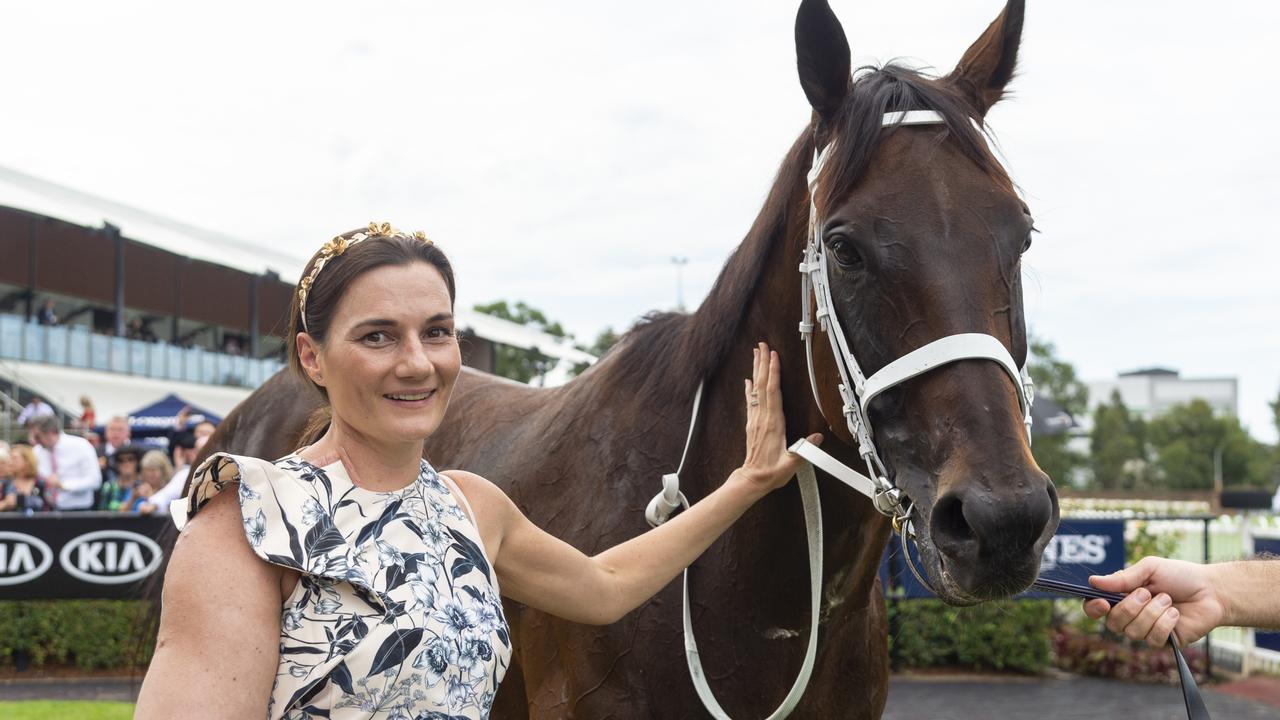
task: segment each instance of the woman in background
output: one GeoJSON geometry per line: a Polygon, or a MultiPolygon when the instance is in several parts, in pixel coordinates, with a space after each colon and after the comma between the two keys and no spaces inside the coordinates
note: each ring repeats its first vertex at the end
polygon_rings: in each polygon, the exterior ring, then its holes
{"type": "Polygon", "coordinates": [[[37,461],[33,450],[30,446],[18,444],[12,447],[9,452],[6,472],[12,476],[0,485],[0,511],[27,512],[36,512],[48,510],[44,484],[37,474],[37,461]]]}
{"type": "Polygon", "coordinates": [[[82,407],[82,414],[78,421],[78,425],[81,429],[90,430],[94,427],[96,420],[96,412],[91,399],[86,395],[82,395],[79,400],[82,407]]]}
{"type": "Polygon", "coordinates": [[[155,506],[148,502],[156,490],[165,486],[174,473],[173,467],[165,453],[159,450],[150,450],[142,457],[141,464],[140,477],[124,500],[120,510],[150,514],[155,511],[155,506]]]}

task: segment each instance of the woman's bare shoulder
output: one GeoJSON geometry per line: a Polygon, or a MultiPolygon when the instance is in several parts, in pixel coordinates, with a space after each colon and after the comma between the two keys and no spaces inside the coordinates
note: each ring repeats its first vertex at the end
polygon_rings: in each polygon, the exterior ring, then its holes
{"type": "Polygon", "coordinates": [[[246,539],[240,505],[235,488],[229,488],[214,495],[199,512],[190,518],[179,535],[166,573],[165,593],[167,605],[171,581],[179,588],[188,577],[199,579],[195,586],[216,587],[239,587],[248,582],[263,582],[277,578],[283,569],[266,562],[256,555],[246,539]],[[217,576],[224,574],[235,581],[229,585],[216,585],[217,576]]]}
{"type": "Polygon", "coordinates": [[[155,654],[141,692],[138,707],[138,718],[173,717],[179,708],[203,707],[216,717],[256,716],[265,710],[277,664],[280,626],[280,570],[255,555],[246,538],[235,491],[217,493],[184,527],[177,540],[165,574],[161,618],[155,654]]]}

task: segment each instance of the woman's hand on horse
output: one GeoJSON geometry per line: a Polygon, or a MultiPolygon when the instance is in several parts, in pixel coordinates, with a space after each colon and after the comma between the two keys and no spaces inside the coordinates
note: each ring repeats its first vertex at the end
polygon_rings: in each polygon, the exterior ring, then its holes
{"type": "MultiPolygon", "coordinates": [[[[776,351],[772,351],[766,343],[761,341],[753,351],[753,365],[752,378],[744,381],[744,391],[747,408],[746,435],[746,457],[741,467],[734,474],[766,493],[786,484],[805,461],[788,450],[781,387],[780,359],[776,351]]],[[[806,438],[810,443],[819,444],[822,438],[821,434],[813,434],[806,438]]]]}

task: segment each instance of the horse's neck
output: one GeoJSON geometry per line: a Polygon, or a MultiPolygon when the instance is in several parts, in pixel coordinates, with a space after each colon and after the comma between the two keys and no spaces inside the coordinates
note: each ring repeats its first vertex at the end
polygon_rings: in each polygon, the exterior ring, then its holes
{"type": "MultiPolygon", "coordinates": [[[[782,387],[789,441],[820,431],[826,436],[824,448],[854,468],[859,464],[856,449],[839,442],[830,432],[812,394],[807,367],[805,345],[798,330],[801,313],[801,277],[797,268],[808,218],[801,216],[780,227],[750,304],[731,345],[733,349],[714,377],[707,378],[701,423],[707,423],[700,434],[702,452],[723,457],[698,479],[706,486],[693,489],[698,498],[715,489],[742,458],[745,412],[742,379],[750,374],[751,349],[762,339],[778,352],[782,365],[782,387]]],[[[828,592],[844,598],[854,597],[850,607],[861,607],[873,584],[887,533],[887,523],[866,500],[830,478],[819,475],[819,484],[827,542],[824,550],[828,592]]],[[[805,531],[794,522],[799,496],[792,490],[773,493],[760,502],[760,521],[748,531],[730,533],[726,540],[739,546],[729,550],[745,559],[762,557],[802,557],[807,550],[805,531]]],[[[768,563],[749,562],[737,563],[737,572],[757,573],[765,584],[778,576],[768,563]]],[[[798,581],[807,582],[807,566],[801,565],[795,570],[798,581]]],[[[824,343],[814,342],[814,354],[829,351],[824,343]]]]}

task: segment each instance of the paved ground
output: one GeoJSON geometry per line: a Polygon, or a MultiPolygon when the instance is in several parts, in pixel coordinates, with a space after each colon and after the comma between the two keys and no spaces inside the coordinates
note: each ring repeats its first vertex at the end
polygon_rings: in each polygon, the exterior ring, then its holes
{"type": "Polygon", "coordinates": [[[12,701],[27,700],[68,700],[135,701],[138,688],[128,679],[101,678],[86,679],[49,678],[30,680],[0,680],[0,700],[12,701]]]}
{"type": "MultiPolygon", "coordinates": [[[[1049,720],[1098,720],[1116,718],[1127,720],[1186,720],[1180,691],[1174,686],[1158,686],[1070,676],[1058,678],[1009,678],[985,676],[912,677],[899,675],[891,680],[889,701],[883,720],[983,720],[990,718],[1049,720]]],[[[1244,682],[1204,689],[1206,705],[1215,720],[1280,719],[1280,679],[1258,678],[1244,682]]],[[[0,700],[59,699],[133,700],[137,690],[128,680],[103,679],[83,680],[54,679],[27,681],[0,680],[0,700]]]]}
{"type": "MultiPolygon", "coordinates": [[[[883,720],[975,720],[991,718],[1050,720],[1095,720],[1117,718],[1128,720],[1185,720],[1187,716],[1180,690],[1175,686],[1150,685],[1081,677],[1044,678],[954,677],[943,678],[898,676],[891,679],[889,699],[883,720]]],[[[1280,706],[1210,688],[1202,688],[1206,705],[1214,720],[1280,719],[1280,706]]]]}

